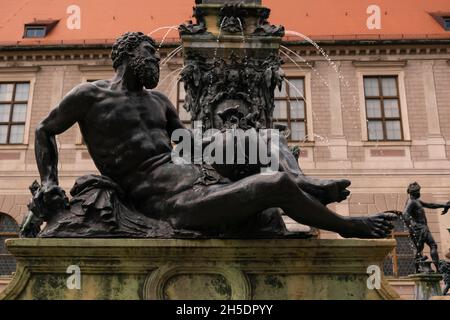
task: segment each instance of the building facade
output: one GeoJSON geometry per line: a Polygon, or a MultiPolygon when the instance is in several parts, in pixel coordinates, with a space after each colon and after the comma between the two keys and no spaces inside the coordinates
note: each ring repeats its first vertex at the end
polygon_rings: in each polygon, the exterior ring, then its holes
{"type": "MultiPolygon", "coordinates": [[[[407,198],[406,187],[415,180],[422,185],[424,201],[447,203],[450,199],[450,19],[450,5],[444,1],[429,1],[429,7],[424,8],[420,1],[398,1],[396,6],[382,0],[370,10],[370,3],[361,7],[361,1],[346,0],[337,6],[335,20],[327,21],[328,29],[319,23],[328,18],[330,7],[322,11],[307,1],[287,1],[283,6],[270,0],[263,3],[273,9],[273,23],[283,23],[285,16],[290,28],[298,28],[318,43],[318,48],[294,32],[288,32],[281,53],[285,61],[286,83],[276,97],[275,120],[289,127],[291,144],[301,146],[300,165],[306,174],[319,178],[349,178],[352,182],[349,200],[329,206],[341,215],[363,215],[389,210],[403,210],[407,198]],[[421,32],[408,31],[408,26],[397,26],[409,16],[417,17],[421,32]],[[298,8],[299,23],[292,21],[288,8],[298,8]],[[417,5],[415,9],[399,13],[399,2],[405,7],[417,5]]],[[[188,18],[190,3],[172,13],[162,12],[163,20],[141,25],[130,19],[131,11],[118,4],[104,13],[114,22],[110,25],[95,21],[95,4],[79,0],[76,5],[62,0],[55,9],[45,0],[40,0],[42,7],[17,8],[17,4],[6,1],[11,16],[0,14],[0,142],[0,290],[10,279],[16,263],[4,247],[4,239],[17,236],[19,225],[27,212],[27,204],[30,198],[29,186],[38,176],[34,155],[34,131],[37,125],[71,88],[82,82],[111,78],[113,71],[109,55],[113,39],[128,30],[141,30],[154,36],[160,42],[161,66],[161,79],[158,90],[166,94],[177,108],[183,121],[189,126],[189,116],[183,108],[184,91],[178,79],[183,66],[183,59],[173,26],[188,18]],[[100,28],[112,27],[107,30],[96,30],[93,26],[100,28]],[[78,31],[83,32],[75,36],[70,34],[78,31]]],[[[84,174],[97,172],[86,148],[78,128],[74,127],[58,137],[60,185],[69,191],[76,178],[84,174]]],[[[396,227],[397,248],[385,262],[385,271],[404,298],[412,297],[411,283],[402,278],[413,271],[412,248],[405,228],[400,224],[396,227]]],[[[450,247],[450,215],[442,216],[438,210],[427,210],[429,224],[443,257],[450,247]]],[[[321,230],[318,237],[332,239],[340,238],[335,234],[321,230]]],[[[136,4],[148,9],[151,3],[135,0],[136,4]]],[[[301,228],[292,221],[286,220],[290,229],[301,228]]],[[[160,17],[158,12],[145,16],[160,17]]],[[[173,0],[174,4],[182,6],[180,0],[173,0]]]]}

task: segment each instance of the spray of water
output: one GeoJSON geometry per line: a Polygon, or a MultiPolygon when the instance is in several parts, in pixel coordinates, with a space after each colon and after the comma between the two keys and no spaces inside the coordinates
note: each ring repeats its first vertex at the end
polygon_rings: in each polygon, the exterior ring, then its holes
{"type": "Polygon", "coordinates": [[[183,66],[179,68],[175,70],[174,70],[167,75],[159,82],[159,86],[169,79],[172,75],[176,74],[176,79],[180,73],[181,75],[181,73],[183,70],[185,66],[183,66]]]}
{"type": "Polygon", "coordinates": [[[286,30],[286,35],[292,35],[300,37],[307,41],[315,47],[325,58],[333,69],[343,78],[343,77],[340,73],[338,66],[336,64],[322,48],[314,41],[305,35],[299,32],[290,30],[286,30]]]}
{"type": "Polygon", "coordinates": [[[242,40],[244,48],[244,55],[246,59],[248,57],[247,52],[246,44],[245,33],[244,29],[243,24],[240,18],[238,18],[239,26],[240,24],[241,32],[242,40]]]}
{"type": "Polygon", "coordinates": [[[217,59],[218,51],[219,47],[220,39],[222,35],[223,26],[226,20],[224,19],[223,19],[220,25],[218,35],[216,39],[216,44],[217,44],[214,52],[213,61],[215,63],[217,59]]]}
{"type": "MultiPolygon", "coordinates": [[[[316,74],[321,80],[324,84],[324,85],[328,87],[328,83],[326,81],[314,67],[313,67],[305,60],[300,56],[298,54],[298,57],[302,58],[307,64],[316,74]]],[[[303,70],[301,66],[293,59],[286,53],[284,51],[280,50],[280,52],[286,56],[289,59],[301,70],[303,70]]],[[[319,119],[317,115],[313,110],[312,113],[314,120],[318,121],[319,119]]],[[[296,87],[291,84],[291,87],[295,87],[293,88],[297,90],[297,92],[301,94],[302,93],[298,91],[296,87]]],[[[302,96],[306,104],[306,99],[302,96]]],[[[295,55],[296,53],[292,51],[295,55]]],[[[289,82],[287,79],[285,80],[288,82],[289,82]]],[[[290,49],[286,48],[287,49],[291,51],[290,49]]],[[[328,148],[330,149],[329,145],[328,148]]],[[[298,103],[298,98],[297,101],[298,103]]]]}
{"type": "MultiPolygon", "coordinates": [[[[340,71],[338,66],[320,46],[314,41],[308,37],[301,33],[296,31],[289,30],[285,32],[288,35],[292,35],[297,36],[305,40],[314,46],[322,55],[327,61],[334,71],[337,73],[339,81],[348,89],[351,90],[349,82],[345,78],[341,71],[340,71]]],[[[360,108],[359,100],[353,93],[352,95],[353,105],[355,109],[359,112],[360,108]]],[[[292,50],[282,45],[282,49],[286,50],[300,59],[306,62],[305,59],[292,50]]],[[[346,108],[345,104],[341,100],[341,104],[342,110],[346,108]]],[[[319,76],[323,82],[324,81],[323,77],[319,76]]],[[[294,59],[289,57],[291,61],[294,59]]],[[[314,72],[317,74],[318,76],[318,72],[314,72]]],[[[377,147],[379,146],[374,146],[377,147]]]]}
{"type": "Polygon", "coordinates": [[[161,26],[163,27],[159,27],[155,29],[146,35],[150,36],[159,31],[162,30],[168,29],[173,30],[178,30],[178,26],[161,26]]]}
{"type": "MultiPolygon", "coordinates": [[[[174,30],[174,28],[170,27],[172,28],[168,28],[168,29],[162,39],[162,40],[159,45],[157,51],[161,51],[160,50],[168,36],[170,32],[174,30]]],[[[175,30],[177,30],[176,27],[175,30]]]]}
{"type": "MultiPolygon", "coordinates": [[[[330,87],[329,86],[328,82],[324,79],[318,71],[318,70],[313,67],[310,63],[294,51],[284,46],[281,46],[282,49],[286,50],[294,55],[307,65],[321,80],[326,87],[330,87]]],[[[301,66],[288,54],[282,50],[279,51],[284,55],[292,62],[301,70],[303,70],[301,66]]]]}
{"type": "Polygon", "coordinates": [[[179,75],[181,72],[181,70],[175,78],[174,76],[174,79],[169,83],[168,88],[170,88],[169,93],[169,95],[167,96],[171,97],[174,92],[174,90],[178,87],[179,79],[179,75]]]}
{"type": "Polygon", "coordinates": [[[164,66],[173,58],[181,51],[182,51],[183,47],[181,46],[179,46],[169,53],[167,57],[161,62],[161,66],[164,66]]]}
{"type": "MultiPolygon", "coordinates": [[[[306,100],[303,93],[290,81],[288,79],[284,79],[289,86],[295,90],[298,95],[300,95],[301,99],[302,98],[305,102],[306,100]]],[[[299,102],[298,98],[297,97],[297,102],[299,102]]]]}
{"type": "MultiPolygon", "coordinates": [[[[244,29],[243,24],[240,18],[238,18],[239,24],[240,24],[242,40],[243,45],[244,49],[244,57],[246,61],[248,57],[247,51],[246,42],[245,32],[244,29]]],[[[249,76],[246,72],[246,74],[247,84],[249,81],[249,76]]],[[[250,88],[248,88],[248,92],[250,95],[250,88]]]]}
{"type": "MultiPolygon", "coordinates": [[[[299,96],[303,99],[303,101],[305,104],[306,106],[307,101],[303,93],[291,82],[287,79],[285,79],[286,83],[290,86],[290,88],[294,89],[299,96]]],[[[319,120],[319,119],[314,111],[312,111],[313,118],[317,121],[319,120]]],[[[308,138],[308,134],[306,140],[307,142],[309,138],[314,137],[319,135],[310,135],[308,138]]],[[[295,98],[298,104],[300,101],[297,96],[295,98]]],[[[306,110],[304,110],[305,114],[306,116],[306,110]]],[[[292,101],[290,100],[292,99],[288,98],[289,101],[292,101]]],[[[330,149],[330,147],[328,144],[328,148],[330,149]]],[[[328,139],[327,140],[328,142],[328,139]]]]}
{"type": "MultiPolygon", "coordinates": [[[[329,56],[318,44],[308,37],[298,32],[292,31],[287,31],[286,34],[293,35],[300,37],[304,39],[314,46],[322,55],[335,72],[337,73],[339,81],[344,84],[345,88],[350,88],[349,82],[345,80],[343,75],[338,66],[329,56]]],[[[296,52],[285,46],[281,46],[280,52],[285,56],[301,70],[302,70],[301,66],[287,53],[284,51],[286,51],[293,55],[303,62],[316,74],[326,87],[329,87],[329,84],[312,65],[296,52]]],[[[331,147],[328,138],[315,134],[313,134],[306,137],[303,142],[305,142],[312,137],[316,138],[327,146],[328,149],[331,153],[331,147]]],[[[359,105],[358,99],[353,94],[353,101],[354,105],[358,111],[360,110],[359,105]]],[[[318,121],[318,118],[313,111],[313,118],[318,121]]],[[[341,105],[343,109],[345,109],[345,105],[341,101],[341,105]]]]}
{"type": "Polygon", "coordinates": [[[332,68],[338,75],[339,80],[348,88],[350,87],[349,83],[345,78],[341,71],[340,71],[338,66],[320,46],[314,41],[307,36],[299,32],[290,30],[287,30],[286,33],[287,35],[291,35],[299,37],[305,40],[314,46],[321,54],[326,60],[332,68]]]}
{"type": "MultiPolygon", "coordinates": [[[[213,60],[213,65],[214,67],[217,60],[219,46],[223,28],[224,22],[225,24],[225,19],[223,19],[220,25],[218,35],[216,39],[216,47],[214,51],[213,60]]],[[[213,84],[214,79],[213,77],[213,73],[212,74],[211,72],[210,83],[208,87],[208,93],[211,93],[211,89],[213,84]]]]}

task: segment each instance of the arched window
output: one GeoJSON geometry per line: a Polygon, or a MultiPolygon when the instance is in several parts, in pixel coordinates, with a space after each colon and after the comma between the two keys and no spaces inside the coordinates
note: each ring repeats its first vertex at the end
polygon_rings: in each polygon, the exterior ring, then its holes
{"type": "Polygon", "coordinates": [[[384,261],[384,272],[386,276],[395,277],[402,277],[417,273],[416,272],[415,267],[415,252],[414,245],[411,239],[410,240],[409,232],[402,217],[401,217],[394,222],[395,228],[393,233],[393,237],[397,243],[396,247],[384,261]]]}
{"type": "Polygon", "coordinates": [[[13,218],[6,214],[0,213],[0,276],[10,276],[16,269],[16,261],[14,257],[7,251],[5,243],[6,240],[12,238],[17,238],[19,231],[19,226],[13,218]]]}

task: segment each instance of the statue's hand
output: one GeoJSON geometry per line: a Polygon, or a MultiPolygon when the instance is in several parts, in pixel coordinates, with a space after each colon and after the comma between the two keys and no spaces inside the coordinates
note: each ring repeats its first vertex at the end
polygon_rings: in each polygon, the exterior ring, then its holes
{"type": "Polygon", "coordinates": [[[447,214],[450,209],[450,201],[449,201],[444,208],[444,210],[443,210],[441,215],[443,215],[447,214]]]}
{"type": "Polygon", "coordinates": [[[27,215],[25,217],[20,227],[20,237],[23,238],[36,238],[41,230],[41,226],[43,222],[43,220],[39,218],[31,211],[29,211],[27,215]]]}

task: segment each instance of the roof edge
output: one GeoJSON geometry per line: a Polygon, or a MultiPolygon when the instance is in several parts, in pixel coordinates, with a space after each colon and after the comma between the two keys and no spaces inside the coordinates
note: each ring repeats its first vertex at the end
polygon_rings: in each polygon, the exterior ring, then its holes
{"type": "MultiPolygon", "coordinates": [[[[320,44],[325,45],[416,45],[420,44],[425,45],[435,45],[450,44],[450,38],[446,39],[396,39],[370,40],[316,40],[315,42],[320,45],[320,44]]],[[[297,41],[285,40],[282,44],[297,45],[312,45],[307,41],[297,41]]]]}
{"type": "MultiPolygon", "coordinates": [[[[360,45],[364,46],[375,45],[450,45],[450,38],[448,39],[395,39],[389,40],[385,39],[381,40],[317,40],[316,43],[320,45],[342,45],[349,46],[360,45]]],[[[92,50],[111,49],[113,43],[91,44],[66,44],[32,45],[2,45],[0,41],[0,51],[32,51],[39,50],[43,51],[56,50],[78,50],[83,49],[92,50]]],[[[308,46],[311,44],[306,41],[296,41],[288,40],[290,41],[283,40],[283,45],[308,46]]],[[[180,45],[181,41],[180,42],[168,43],[163,44],[162,48],[171,48],[180,45]]]]}

